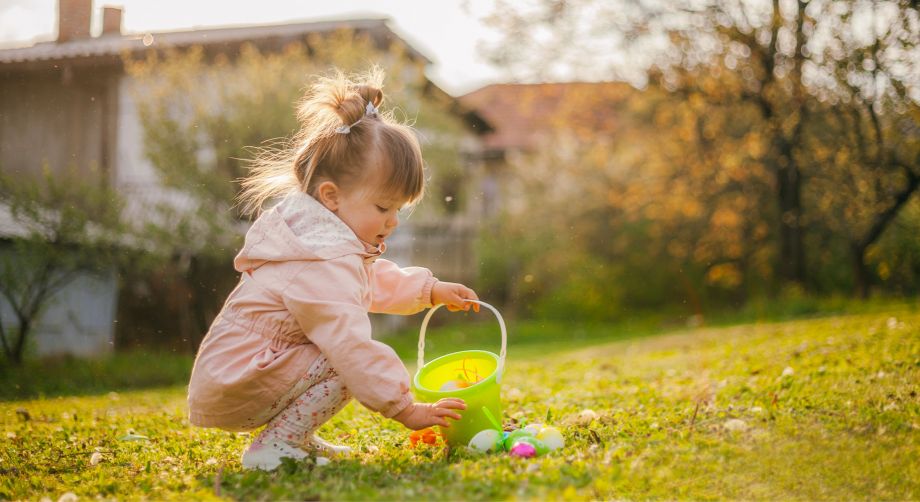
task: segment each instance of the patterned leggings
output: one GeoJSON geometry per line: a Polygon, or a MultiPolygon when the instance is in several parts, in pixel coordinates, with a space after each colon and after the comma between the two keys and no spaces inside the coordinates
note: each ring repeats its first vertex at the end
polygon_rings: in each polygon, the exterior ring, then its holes
{"type": "Polygon", "coordinates": [[[350,401],[351,397],[338,375],[331,367],[325,357],[320,355],[314,363],[289,392],[280,398],[262,415],[254,418],[255,423],[267,423],[265,428],[254,441],[254,443],[266,444],[274,440],[279,440],[293,446],[299,447],[309,444],[315,430],[337,413],[350,401]]]}

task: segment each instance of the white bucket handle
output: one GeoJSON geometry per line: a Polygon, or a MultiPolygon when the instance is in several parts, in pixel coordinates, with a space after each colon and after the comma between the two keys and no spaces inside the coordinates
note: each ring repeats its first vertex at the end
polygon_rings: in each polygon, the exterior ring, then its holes
{"type": "MultiPolygon", "coordinates": [[[[465,300],[465,301],[478,304],[487,308],[495,314],[499,323],[502,335],[498,366],[496,370],[496,383],[500,383],[503,372],[506,356],[507,334],[505,323],[501,315],[497,309],[487,303],[475,300],[465,300]]],[[[439,304],[432,307],[425,316],[421,326],[418,347],[418,368],[424,367],[424,358],[425,336],[428,323],[434,312],[445,304],[439,304]]]]}

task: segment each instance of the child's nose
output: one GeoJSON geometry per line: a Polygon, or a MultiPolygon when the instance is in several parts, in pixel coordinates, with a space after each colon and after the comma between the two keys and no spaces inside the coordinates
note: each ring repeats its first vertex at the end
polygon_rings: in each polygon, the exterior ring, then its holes
{"type": "Polygon", "coordinates": [[[398,215],[394,215],[388,219],[386,223],[387,227],[396,228],[399,224],[399,220],[398,215]]]}

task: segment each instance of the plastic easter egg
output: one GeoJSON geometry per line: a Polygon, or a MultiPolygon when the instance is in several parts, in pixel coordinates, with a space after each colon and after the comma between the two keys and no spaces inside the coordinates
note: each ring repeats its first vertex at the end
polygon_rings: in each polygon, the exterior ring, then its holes
{"type": "Polygon", "coordinates": [[[540,431],[543,427],[543,424],[535,423],[534,424],[530,424],[524,427],[523,430],[529,431],[535,436],[537,436],[540,431]]]}
{"type": "Polygon", "coordinates": [[[522,443],[527,443],[534,447],[537,456],[543,455],[549,452],[550,448],[542,441],[532,436],[523,436],[516,439],[512,448],[513,449],[515,445],[522,443]]]}
{"type": "Polygon", "coordinates": [[[439,390],[442,391],[450,391],[457,390],[460,388],[457,384],[457,380],[451,380],[446,382],[441,386],[439,390]]]}
{"type": "Polygon", "coordinates": [[[515,442],[516,438],[527,436],[534,436],[528,431],[523,429],[519,429],[509,433],[507,437],[503,441],[504,449],[510,451],[515,442]]]}
{"type": "Polygon", "coordinates": [[[437,438],[440,434],[431,427],[411,432],[409,436],[410,440],[410,446],[414,448],[419,443],[421,443],[433,445],[437,443],[437,438]]]}
{"type": "Polygon", "coordinates": [[[461,389],[469,387],[472,385],[470,382],[463,380],[457,379],[455,380],[451,380],[446,382],[440,387],[439,391],[452,391],[461,389]]]}
{"type": "Polygon", "coordinates": [[[501,434],[497,430],[491,429],[485,429],[473,436],[468,445],[471,448],[481,452],[487,452],[498,448],[499,446],[501,434]]]}
{"type": "Polygon", "coordinates": [[[561,431],[554,427],[544,427],[536,437],[540,440],[551,450],[555,450],[564,447],[565,442],[561,431]]]}
{"type": "Polygon", "coordinates": [[[528,443],[524,442],[518,442],[512,447],[510,451],[510,455],[523,458],[530,458],[536,456],[536,450],[534,446],[528,443]]]}

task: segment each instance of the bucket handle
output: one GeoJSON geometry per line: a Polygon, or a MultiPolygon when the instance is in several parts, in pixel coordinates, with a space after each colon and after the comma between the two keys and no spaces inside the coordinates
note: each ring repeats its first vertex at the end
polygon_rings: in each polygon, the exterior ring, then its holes
{"type": "MultiPolygon", "coordinates": [[[[502,335],[498,366],[496,370],[496,383],[500,383],[503,373],[506,356],[507,334],[505,323],[501,315],[497,309],[487,303],[475,300],[465,300],[465,301],[478,304],[487,308],[495,314],[499,323],[502,335]]],[[[418,347],[418,368],[424,367],[424,358],[425,336],[427,327],[430,319],[436,310],[445,305],[439,304],[432,307],[425,316],[421,326],[418,347]]]]}

